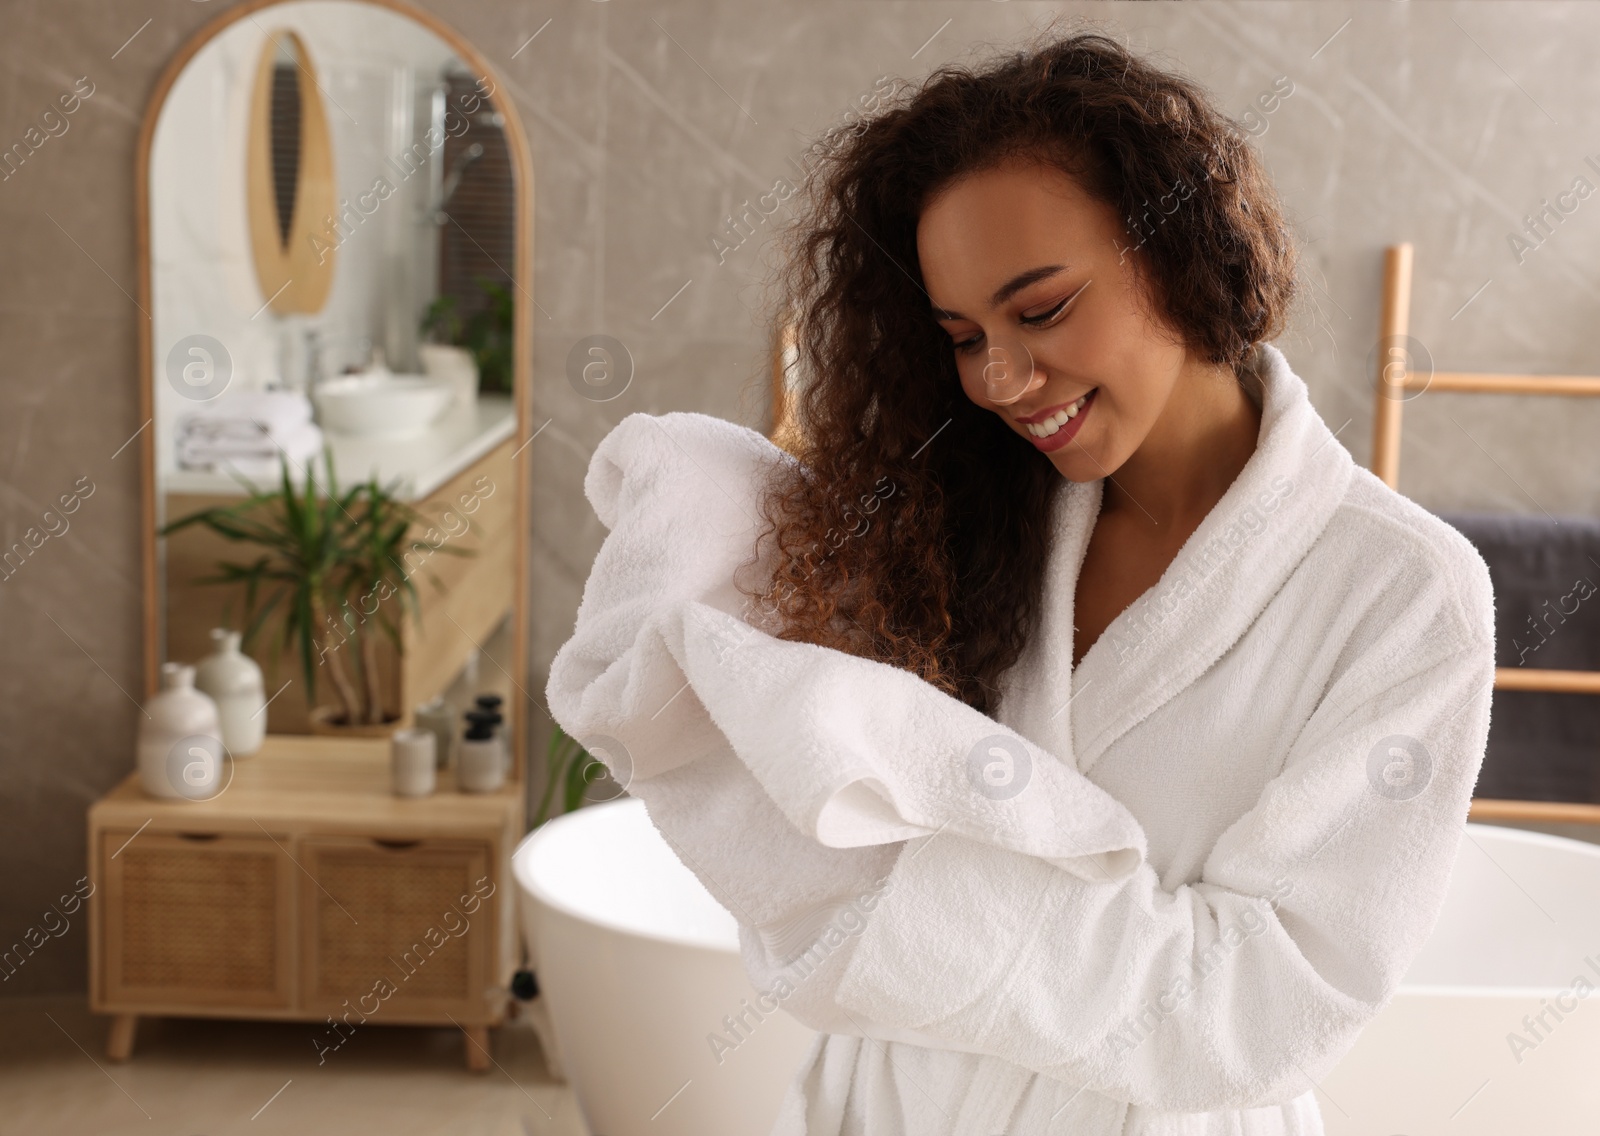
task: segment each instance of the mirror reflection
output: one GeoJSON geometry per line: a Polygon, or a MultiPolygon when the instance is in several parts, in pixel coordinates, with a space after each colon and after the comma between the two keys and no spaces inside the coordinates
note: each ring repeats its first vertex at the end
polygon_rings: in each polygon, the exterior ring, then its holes
{"type": "Polygon", "coordinates": [[[515,203],[512,165],[492,88],[431,31],[395,12],[365,4],[318,0],[273,6],[211,38],[181,72],[163,108],[152,143],[150,173],[155,469],[163,609],[162,659],[248,672],[226,661],[236,644],[262,668],[265,729],[273,733],[383,734],[423,718],[458,718],[480,693],[509,694],[515,493],[512,481],[515,203]]]}

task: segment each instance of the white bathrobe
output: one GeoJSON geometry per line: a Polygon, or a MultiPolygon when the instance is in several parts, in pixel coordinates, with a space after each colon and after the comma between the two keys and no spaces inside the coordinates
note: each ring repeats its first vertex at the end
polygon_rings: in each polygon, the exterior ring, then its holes
{"type": "MultiPolygon", "coordinates": [[[[547,695],[553,716],[611,766],[689,867],[736,917],[759,1011],[780,1007],[821,1032],[783,1104],[772,1136],[989,1136],[1015,1134],[1317,1134],[1323,1130],[1314,1088],[1391,996],[1439,914],[1487,737],[1494,664],[1492,591],[1485,563],[1456,531],[1357,467],[1311,406],[1304,384],[1269,345],[1252,380],[1264,414],[1256,453],[1154,586],[1114,620],[1075,670],[1071,664],[1075,583],[1101,502],[1101,482],[1068,485],[1058,497],[1040,620],[991,720],[897,667],[784,640],[730,582],[754,545],[763,472],[789,458],[756,432],[699,414],[629,415],[596,449],[584,488],[609,533],[591,571],[572,636],[553,661],[547,695]]],[[[707,1038],[710,1064],[737,1035],[707,1038]]],[[[892,494],[861,510],[895,508],[892,494]]]]}

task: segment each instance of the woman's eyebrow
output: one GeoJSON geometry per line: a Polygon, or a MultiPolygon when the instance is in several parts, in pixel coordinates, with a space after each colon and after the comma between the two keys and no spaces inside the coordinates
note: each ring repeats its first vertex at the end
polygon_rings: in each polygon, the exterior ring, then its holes
{"type": "MultiPolygon", "coordinates": [[[[1071,266],[1056,264],[1036,267],[1021,272],[1000,286],[990,298],[990,307],[997,307],[1004,303],[1019,291],[1038,281],[1069,270],[1071,266]]],[[[933,311],[936,319],[940,320],[969,318],[934,304],[933,311]]]]}

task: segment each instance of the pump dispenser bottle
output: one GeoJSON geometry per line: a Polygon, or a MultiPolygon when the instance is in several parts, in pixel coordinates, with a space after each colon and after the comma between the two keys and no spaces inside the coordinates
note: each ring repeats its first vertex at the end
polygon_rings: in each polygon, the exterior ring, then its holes
{"type": "Polygon", "coordinates": [[[498,714],[482,710],[471,710],[464,715],[468,726],[461,738],[456,751],[456,774],[459,787],[465,792],[494,792],[504,784],[506,759],[504,743],[496,730],[498,714]]]}

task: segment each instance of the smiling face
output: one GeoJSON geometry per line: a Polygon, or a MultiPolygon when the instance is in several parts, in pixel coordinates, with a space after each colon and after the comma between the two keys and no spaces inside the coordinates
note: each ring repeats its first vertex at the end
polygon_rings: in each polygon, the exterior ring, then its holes
{"type": "Polygon", "coordinates": [[[1081,483],[1110,475],[1129,459],[1161,424],[1181,375],[1197,363],[1173,327],[1154,317],[1126,247],[1130,243],[1112,207],[1089,196],[1076,181],[1053,166],[1015,160],[1003,166],[964,177],[935,195],[920,215],[917,233],[918,256],[936,319],[950,336],[964,392],[978,405],[999,414],[1015,432],[1042,451],[1065,477],[1081,483]]]}

